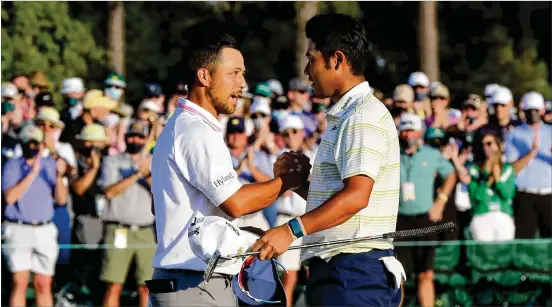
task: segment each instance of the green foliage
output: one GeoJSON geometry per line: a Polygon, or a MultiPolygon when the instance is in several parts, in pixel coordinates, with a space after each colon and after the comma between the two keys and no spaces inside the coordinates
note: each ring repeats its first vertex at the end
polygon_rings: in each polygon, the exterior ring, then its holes
{"type": "Polygon", "coordinates": [[[330,12],[343,14],[358,18],[363,18],[363,13],[358,3],[353,1],[321,1],[319,4],[319,13],[328,13],[330,12]]]}
{"type": "Polygon", "coordinates": [[[71,76],[86,78],[91,67],[103,66],[105,62],[105,48],[97,46],[91,34],[91,26],[70,16],[67,2],[48,2],[14,2],[2,5],[2,48],[1,52],[2,62],[2,79],[6,80],[17,74],[23,73],[28,74],[38,70],[44,72],[53,85],[50,89],[57,103],[61,102],[60,89],[62,80],[71,76]]]}
{"type": "Polygon", "coordinates": [[[491,28],[488,33],[482,40],[489,46],[487,57],[481,66],[471,73],[470,83],[469,86],[473,88],[478,88],[481,92],[486,83],[497,83],[506,86],[511,89],[515,97],[519,98],[525,93],[529,91],[538,91],[546,97],[550,97],[552,93],[552,89],[551,85],[548,81],[548,68],[545,62],[538,58],[537,47],[537,41],[530,39],[526,39],[515,45],[513,39],[508,36],[507,30],[503,27],[498,25],[491,28]]]}

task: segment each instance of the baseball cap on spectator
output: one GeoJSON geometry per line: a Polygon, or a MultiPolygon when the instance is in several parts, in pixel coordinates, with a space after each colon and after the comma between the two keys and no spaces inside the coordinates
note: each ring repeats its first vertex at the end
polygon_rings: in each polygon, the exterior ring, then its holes
{"type": "Polygon", "coordinates": [[[39,71],[34,74],[33,75],[30,80],[32,85],[36,87],[43,88],[47,88],[51,85],[50,84],[45,74],[44,73],[39,71]]]}
{"type": "Polygon", "coordinates": [[[60,114],[55,108],[47,106],[45,106],[40,108],[37,115],[34,120],[36,121],[34,122],[46,122],[50,123],[56,127],[57,128],[64,128],[64,124],[60,119],[60,114]]]}
{"type": "Polygon", "coordinates": [[[85,92],[84,84],[82,79],[81,78],[71,77],[73,78],[68,78],[64,80],[63,79],[62,85],[61,94],[78,93],[82,93],[85,92]]]}
{"type": "Polygon", "coordinates": [[[121,88],[126,88],[126,82],[125,77],[114,72],[111,72],[106,79],[104,83],[106,84],[104,85],[115,86],[121,88]]]}
{"type": "Polygon", "coordinates": [[[143,123],[142,121],[138,120],[134,121],[130,124],[125,136],[133,136],[137,135],[141,136],[145,138],[148,136],[148,126],[143,123]]]}
{"type": "Polygon", "coordinates": [[[271,79],[266,82],[266,83],[269,87],[273,93],[277,94],[279,96],[283,95],[283,88],[281,82],[275,79],[271,79]]]}
{"type": "Polygon", "coordinates": [[[297,91],[306,92],[308,91],[310,87],[309,83],[305,80],[301,78],[297,77],[295,77],[289,81],[289,90],[292,91],[297,91]]]}
{"type": "Polygon", "coordinates": [[[463,106],[472,106],[477,109],[480,109],[482,105],[482,99],[479,95],[475,94],[471,93],[473,94],[469,94],[467,99],[464,101],[463,106]]]}
{"type": "Polygon", "coordinates": [[[276,260],[261,260],[252,254],[245,259],[239,272],[232,280],[232,288],[237,298],[240,302],[249,306],[265,305],[266,303],[273,304],[278,303],[279,306],[286,306],[286,296],[276,266],[277,263],[287,274],[287,270],[276,260]]]}
{"type": "Polygon", "coordinates": [[[438,147],[444,145],[445,143],[445,132],[440,128],[435,127],[431,127],[426,130],[426,131],[424,135],[424,139],[426,140],[427,144],[434,147],[438,147]]]}
{"type": "Polygon", "coordinates": [[[261,96],[266,97],[270,97],[272,94],[272,92],[270,88],[265,82],[257,84],[257,85],[255,89],[255,94],[261,96]]]}
{"type": "MultiPolygon", "coordinates": [[[[513,100],[513,96],[511,91],[507,88],[502,86],[497,86],[493,91],[491,95],[491,104],[501,104],[505,105],[509,103],[513,100]]],[[[484,94],[487,95],[487,92],[484,94]]]]}
{"type": "Polygon", "coordinates": [[[450,97],[450,95],[448,87],[440,83],[430,88],[429,95],[430,98],[435,97],[435,98],[440,97],[440,98],[449,99],[450,97]]]}
{"type": "Polygon", "coordinates": [[[487,99],[488,98],[492,97],[497,89],[501,88],[501,86],[495,83],[490,83],[492,84],[487,84],[484,89],[484,95],[487,99]]]}
{"type": "Polygon", "coordinates": [[[430,81],[428,77],[425,73],[421,72],[414,72],[410,74],[407,84],[411,86],[411,87],[420,86],[425,87],[429,87],[430,83],[430,81]]]}
{"type": "Polygon", "coordinates": [[[93,93],[92,96],[85,96],[84,102],[83,103],[84,109],[90,109],[96,107],[102,107],[109,110],[113,110],[116,109],[118,104],[117,101],[111,99],[102,95],[104,94],[100,92],[101,96],[96,95],[98,94],[93,93]]]}
{"type": "Polygon", "coordinates": [[[78,135],[75,136],[76,138],[77,139],[85,141],[103,141],[107,142],[108,140],[107,133],[106,135],[105,129],[102,125],[93,123],[85,126],[78,135]]]}
{"type": "Polygon", "coordinates": [[[23,127],[19,135],[20,140],[24,143],[26,143],[31,141],[35,141],[39,143],[43,142],[44,136],[44,135],[41,129],[36,126],[32,124],[28,124],[23,127]]]}
{"type": "Polygon", "coordinates": [[[242,133],[244,132],[246,128],[245,124],[245,120],[243,117],[233,116],[228,119],[226,128],[226,132],[227,134],[238,133],[242,133]]]}
{"type": "Polygon", "coordinates": [[[265,97],[258,96],[254,96],[253,102],[249,109],[249,113],[251,114],[260,113],[267,115],[271,115],[270,103],[270,99],[265,97]]]}
{"type": "Polygon", "coordinates": [[[161,86],[157,83],[152,83],[154,82],[146,84],[146,97],[150,98],[153,97],[158,97],[164,94],[161,86]]]}
{"type": "Polygon", "coordinates": [[[401,84],[396,87],[393,93],[393,100],[396,101],[413,102],[414,100],[414,92],[411,86],[410,86],[406,84],[401,84]]]}
{"type": "Polygon", "coordinates": [[[546,101],[545,104],[546,114],[548,114],[552,113],[552,101],[546,101]]]}
{"type": "Polygon", "coordinates": [[[279,126],[279,131],[282,132],[288,129],[293,129],[302,130],[305,128],[303,122],[299,116],[290,114],[285,117],[280,121],[279,126]]]}
{"type": "Polygon", "coordinates": [[[527,93],[522,96],[521,101],[522,108],[524,111],[529,110],[540,110],[538,111],[545,109],[544,98],[540,93],[533,91],[527,93]]]}
{"type": "Polygon", "coordinates": [[[17,87],[12,83],[8,83],[10,82],[2,84],[1,90],[1,94],[2,98],[9,98],[14,99],[19,93],[17,87]]]}
{"type": "Polygon", "coordinates": [[[52,107],[54,106],[54,102],[52,94],[49,92],[42,92],[38,94],[37,94],[35,98],[35,104],[38,106],[36,107],[48,106],[52,107]]]}
{"type": "Polygon", "coordinates": [[[144,110],[153,112],[158,114],[161,113],[161,110],[158,104],[152,100],[146,99],[147,100],[143,100],[139,107],[139,110],[144,110]]]}
{"type": "Polygon", "coordinates": [[[403,113],[401,116],[399,125],[398,127],[400,131],[410,130],[414,130],[417,131],[422,129],[422,123],[421,118],[417,115],[409,113],[403,113]]]}

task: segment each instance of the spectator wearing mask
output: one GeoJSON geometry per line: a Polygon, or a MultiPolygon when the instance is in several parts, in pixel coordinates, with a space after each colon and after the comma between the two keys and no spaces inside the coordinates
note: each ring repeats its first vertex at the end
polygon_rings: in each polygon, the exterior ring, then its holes
{"type": "Polygon", "coordinates": [[[71,169],[76,169],[76,159],[73,147],[69,143],[59,142],[59,136],[65,127],[64,123],[60,120],[60,115],[58,111],[52,107],[41,107],[35,119],[35,125],[43,131],[45,148],[43,152],[44,156],[50,155],[56,160],[60,158],[64,159],[69,165],[71,169]]]}
{"type": "Polygon", "coordinates": [[[62,181],[62,177],[66,170],[66,165],[61,158],[57,162],[51,157],[42,158],[41,152],[44,148],[43,142],[44,138],[43,133],[37,126],[27,125],[21,132],[20,136],[23,152],[23,156],[9,160],[4,166],[2,174],[2,189],[7,206],[4,213],[6,219],[4,239],[8,247],[2,248],[13,276],[13,286],[9,306],[26,306],[26,292],[29,282],[30,272],[34,272],[34,283],[37,306],[53,306],[52,288],[52,280],[58,255],[57,235],[58,231],[52,220],[54,213],[54,204],[64,205],[67,200],[67,189],[62,181]]]}
{"type": "Polygon", "coordinates": [[[487,84],[484,89],[484,98],[485,102],[488,106],[487,110],[489,115],[494,115],[495,113],[493,98],[492,98],[495,93],[497,89],[501,88],[503,87],[495,83],[490,83],[492,84],[487,84]]]}
{"type": "MultiPolygon", "coordinates": [[[[416,114],[403,114],[399,126],[399,139],[401,147],[401,186],[399,206],[399,212],[397,220],[397,230],[413,229],[430,226],[437,222],[441,221],[445,207],[456,181],[453,165],[445,159],[438,150],[425,145],[421,145],[422,129],[422,121],[416,114]],[[444,179],[443,186],[435,187],[434,182],[437,175],[444,179]],[[440,191],[435,201],[433,196],[436,189],[440,191]]],[[[432,306],[435,298],[435,291],[433,281],[433,263],[435,248],[426,246],[416,247],[397,247],[396,251],[399,259],[406,271],[413,271],[417,275],[418,283],[418,298],[420,306],[432,306]]],[[[434,240],[436,236],[427,236],[418,240],[434,240]]]]}
{"type": "Polygon", "coordinates": [[[487,123],[485,118],[483,116],[484,111],[482,103],[483,103],[482,99],[479,95],[475,94],[469,94],[467,99],[464,102],[462,108],[462,115],[460,119],[457,124],[450,130],[459,132],[465,135],[466,142],[469,144],[472,144],[477,130],[487,123]]]}
{"type": "Polygon", "coordinates": [[[147,126],[148,130],[148,137],[148,141],[146,147],[148,151],[154,146],[156,139],[157,131],[159,124],[159,118],[162,112],[162,110],[159,106],[157,102],[148,98],[141,103],[138,108],[137,113],[137,119],[147,126]]]}
{"type": "Polygon", "coordinates": [[[153,82],[146,84],[146,91],[145,95],[146,99],[152,101],[157,104],[158,108],[157,109],[161,111],[158,113],[163,113],[165,109],[164,102],[165,104],[165,95],[164,95],[162,87],[157,83],[153,82]]]}
{"type": "Polygon", "coordinates": [[[155,249],[128,248],[129,245],[144,244],[155,244],[153,223],[151,187],[151,155],[144,151],[147,139],[147,128],[140,120],[131,124],[125,137],[126,145],[126,152],[106,157],[103,161],[101,167],[102,180],[101,184],[106,198],[109,202],[103,213],[103,219],[105,224],[104,239],[105,244],[113,244],[114,248],[105,250],[100,278],[108,284],[103,304],[105,306],[118,306],[123,285],[126,280],[131,262],[136,258],[136,280],[138,287],[139,305],[143,307],[148,306],[148,292],[144,282],[152,277],[153,271],[152,263],[155,249]]]}
{"type": "Polygon", "coordinates": [[[544,107],[544,98],[540,93],[530,92],[523,95],[521,103],[527,121],[513,130],[506,136],[506,162],[512,163],[517,174],[516,183],[517,191],[514,200],[514,214],[516,229],[516,238],[534,238],[538,226],[542,238],[551,238],[552,206],[550,200],[552,196],[552,127],[543,123],[542,118],[545,112],[544,107]]]}
{"type": "Polygon", "coordinates": [[[449,109],[450,97],[449,89],[445,85],[441,84],[438,84],[430,88],[429,94],[429,98],[431,106],[431,116],[425,118],[425,123],[427,127],[431,127],[440,128],[446,130],[451,126],[457,124],[459,117],[455,109],[449,109]]]}
{"type": "Polygon", "coordinates": [[[393,94],[393,104],[395,108],[399,108],[403,110],[403,112],[409,113],[413,113],[413,115],[415,111],[413,106],[414,96],[414,92],[410,86],[406,84],[402,84],[395,87],[393,94]]]}
{"type": "MultiPolygon", "coordinates": [[[[285,147],[280,154],[272,156],[275,163],[277,157],[284,152],[292,151],[302,153],[304,144],[305,132],[304,125],[301,119],[295,115],[289,115],[284,118],[280,124],[280,133],[283,137],[285,147]]],[[[306,209],[306,201],[299,195],[291,191],[287,191],[274,204],[277,210],[276,226],[284,225],[289,221],[304,214],[306,209]]],[[[293,306],[293,295],[298,277],[298,273],[301,267],[301,250],[293,250],[285,253],[278,257],[278,261],[287,269],[288,273],[282,276],[282,283],[287,297],[289,298],[287,303],[289,307],[293,306]]],[[[302,240],[299,239],[293,242],[292,246],[301,244],[302,240]]]]}
{"type": "Polygon", "coordinates": [[[310,87],[308,82],[298,77],[291,79],[289,85],[289,90],[287,94],[287,97],[289,101],[289,114],[296,115],[300,117],[304,124],[305,129],[310,133],[314,132],[317,128],[317,124],[316,119],[310,111],[311,109],[311,105],[309,99],[309,89],[310,87]]]}
{"type": "Polygon", "coordinates": [[[431,114],[430,102],[428,98],[428,95],[430,91],[430,81],[426,74],[422,72],[414,72],[409,76],[407,84],[411,86],[414,92],[413,106],[415,113],[423,120],[430,116],[431,114]]]}
{"type": "Polygon", "coordinates": [[[459,172],[459,178],[461,182],[468,185],[469,196],[472,207],[472,218],[470,229],[473,238],[477,241],[489,242],[513,240],[515,236],[512,201],[515,193],[515,171],[511,164],[502,162],[502,157],[504,150],[504,145],[499,136],[489,130],[476,140],[476,149],[474,157],[474,163],[470,166],[468,171],[464,170],[459,172]]]}
{"type": "Polygon", "coordinates": [[[125,77],[119,74],[112,72],[108,76],[104,82],[105,85],[104,90],[104,95],[109,98],[117,102],[121,101],[122,97],[123,97],[125,88],[126,88],[126,84],[125,77]]]}
{"type": "Polygon", "coordinates": [[[514,103],[511,91],[507,88],[499,86],[493,90],[494,91],[491,97],[487,99],[489,105],[489,109],[493,108],[493,114],[489,118],[489,123],[485,125],[477,131],[486,131],[491,130],[501,138],[504,139],[508,132],[521,125],[520,121],[511,119],[511,112],[514,103]]]}
{"type": "Polygon", "coordinates": [[[64,104],[64,108],[61,113],[61,117],[62,121],[66,124],[70,121],[74,120],[79,117],[82,113],[83,109],[83,105],[82,100],[85,94],[85,89],[83,81],[81,78],[72,77],[64,80],[63,79],[61,93],[63,96],[64,104]]]}
{"type": "MultiPolygon", "coordinates": [[[[229,149],[234,169],[235,169],[238,176],[239,181],[244,184],[259,182],[264,182],[272,179],[272,164],[268,155],[261,150],[261,146],[263,141],[262,136],[256,139],[252,145],[248,147],[248,138],[245,129],[245,119],[242,117],[230,117],[227,123],[226,132],[226,142],[229,149]]],[[[261,229],[266,230],[274,223],[274,211],[272,208],[265,211],[251,214],[238,218],[238,226],[253,226],[261,229]]],[[[264,132],[268,131],[268,124],[263,122],[264,132]]]]}
{"type": "MultiPolygon", "coordinates": [[[[249,109],[250,117],[254,127],[254,131],[253,135],[254,139],[254,143],[261,147],[256,150],[264,149],[269,155],[280,152],[280,147],[276,145],[275,140],[276,136],[270,131],[271,115],[271,110],[269,105],[270,101],[268,98],[257,96],[254,99],[252,104],[249,109]]],[[[246,122],[246,131],[247,129],[247,120],[246,122]]]]}
{"type": "MultiPolygon", "coordinates": [[[[73,223],[72,240],[73,244],[100,244],[103,234],[103,223],[101,218],[108,204],[101,187],[100,169],[102,160],[107,156],[108,140],[104,127],[98,124],[91,124],[84,127],[76,139],[82,143],[77,154],[77,173],[71,177],[70,191],[73,202],[74,219],[73,223]]],[[[100,291],[98,273],[101,269],[102,250],[84,250],[74,249],[72,253],[71,261],[75,270],[75,276],[81,285],[85,285],[95,292],[100,291]]],[[[101,305],[101,301],[94,301],[95,306],[101,305]]]]}

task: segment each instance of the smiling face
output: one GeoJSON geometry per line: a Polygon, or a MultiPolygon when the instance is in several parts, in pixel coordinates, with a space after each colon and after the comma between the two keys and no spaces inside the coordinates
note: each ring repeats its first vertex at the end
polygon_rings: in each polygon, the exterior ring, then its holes
{"type": "Polygon", "coordinates": [[[210,72],[203,68],[203,73],[207,74],[206,78],[206,93],[210,100],[214,108],[218,114],[232,114],[235,110],[243,89],[246,88],[244,59],[240,51],[232,48],[224,48],[220,53],[219,60],[214,69],[210,72]]]}
{"type": "Polygon", "coordinates": [[[321,52],[317,50],[313,41],[309,39],[306,54],[308,61],[304,69],[304,72],[312,83],[312,87],[317,97],[324,98],[332,97],[335,93],[337,89],[335,82],[336,79],[335,70],[330,69],[330,65],[325,60],[321,52]]]}

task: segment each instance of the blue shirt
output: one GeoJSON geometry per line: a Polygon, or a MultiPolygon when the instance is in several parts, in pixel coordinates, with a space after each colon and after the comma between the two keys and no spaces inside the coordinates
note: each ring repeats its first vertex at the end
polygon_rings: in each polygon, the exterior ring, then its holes
{"type": "Polygon", "coordinates": [[[307,111],[304,110],[300,112],[292,111],[291,110],[291,114],[298,116],[302,121],[306,130],[311,133],[315,132],[317,130],[318,124],[315,116],[311,113],[307,111]]]}
{"type": "MultiPolygon", "coordinates": [[[[5,211],[5,218],[13,220],[21,220],[25,222],[31,222],[35,221],[42,222],[52,220],[54,212],[54,194],[56,182],[56,161],[50,157],[46,157],[41,159],[41,169],[39,173],[29,186],[28,190],[24,192],[20,199],[13,204],[7,204],[5,211]]],[[[32,171],[32,166],[28,165],[23,157],[14,158],[6,162],[2,171],[2,191],[4,192],[17,184],[27,176],[32,171]]]]}
{"type": "MultiPolygon", "coordinates": [[[[540,147],[537,156],[529,162],[529,164],[517,175],[516,182],[517,188],[522,190],[527,189],[552,189],[552,126],[542,123],[539,128],[540,138],[540,147]]],[[[506,156],[507,162],[512,163],[529,153],[533,144],[534,134],[533,128],[527,124],[523,124],[507,134],[505,142],[506,156]]]]}

